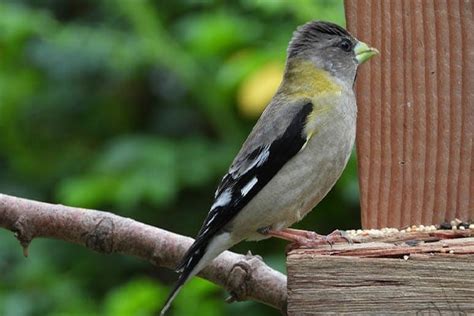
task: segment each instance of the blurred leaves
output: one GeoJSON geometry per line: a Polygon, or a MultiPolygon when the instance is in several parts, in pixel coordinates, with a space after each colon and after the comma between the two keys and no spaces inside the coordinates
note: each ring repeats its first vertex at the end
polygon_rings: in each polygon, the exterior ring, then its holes
{"type": "Polygon", "coordinates": [[[163,302],[157,299],[157,298],[166,296],[166,288],[160,286],[150,279],[145,279],[137,278],[115,289],[109,293],[105,299],[104,307],[105,309],[105,315],[116,316],[121,316],[136,315],[138,316],[153,315],[154,311],[158,310],[163,302]]]}
{"type": "Polygon", "coordinates": [[[209,282],[199,278],[195,278],[187,284],[175,301],[174,308],[174,316],[185,316],[196,313],[208,316],[217,316],[225,314],[224,308],[225,306],[224,298],[216,295],[218,288],[217,286],[209,282]]]}
{"type": "MultiPolygon", "coordinates": [[[[104,315],[115,316],[126,316],[133,315],[140,316],[155,315],[157,310],[161,308],[168,293],[167,288],[159,285],[151,279],[137,278],[121,286],[116,288],[106,296],[104,306],[104,315]]],[[[216,304],[215,300],[216,286],[209,282],[199,278],[195,278],[189,282],[176,299],[172,309],[174,316],[187,316],[193,314],[198,310],[201,315],[212,316],[218,316],[223,314],[224,300],[220,303],[216,304]]]]}
{"type": "MultiPolygon", "coordinates": [[[[343,24],[343,0],[252,1],[244,0],[230,2],[181,0],[173,1],[129,0],[3,0],[0,6],[0,192],[51,202],[108,210],[187,235],[196,233],[209,206],[216,186],[254,123],[280,82],[287,44],[296,26],[313,19],[323,19],[343,24]]],[[[46,240],[34,241],[27,261],[13,238],[8,232],[0,231],[0,315],[155,315],[169,290],[163,286],[175,279],[175,275],[132,258],[99,255],[75,245],[46,240]]],[[[351,160],[348,169],[334,190],[299,226],[325,233],[335,228],[358,227],[358,197],[355,161],[351,160]]],[[[220,289],[205,281],[196,278],[186,286],[169,315],[206,315],[275,314],[270,308],[254,303],[224,304],[220,289]]],[[[249,249],[264,256],[274,267],[284,271],[284,243],[270,240],[259,243],[242,243],[235,250],[245,252],[249,249]]]]}
{"type": "Polygon", "coordinates": [[[145,201],[157,206],[173,202],[177,196],[180,188],[195,187],[214,179],[219,175],[218,170],[225,168],[229,157],[228,152],[223,148],[213,146],[198,139],[181,142],[143,136],[123,137],[106,147],[88,173],[74,178],[69,178],[59,185],[58,194],[58,199],[61,203],[86,207],[92,207],[111,204],[118,208],[133,209],[139,206],[139,203],[145,201]]]}
{"type": "Polygon", "coordinates": [[[211,14],[207,13],[199,15],[194,15],[187,18],[177,25],[178,32],[184,34],[183,41],[187,48],[195,53],[199,57],[205,57],[224,56],[245,44],[253,41],[258,38],[261,33],[262,25],[255,20],[243,17],[227,12],[219,12],[211,14]]]}

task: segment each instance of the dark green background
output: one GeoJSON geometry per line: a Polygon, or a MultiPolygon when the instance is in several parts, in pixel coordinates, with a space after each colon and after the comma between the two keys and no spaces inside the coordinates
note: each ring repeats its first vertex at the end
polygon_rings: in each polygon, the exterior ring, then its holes
{"type": "MultiPolygon", "coordinates": [[[[286,46],[296,26],[313,19],[322,19],[344,24],[343,1],[202,1],[141,1],[1,0],[0,5],[0,192],[50,202],[106,210],[192,237],[197,231],[211,203],[215,188],[257,118],[244,117],[239,111],[236,94],[242,83],[271,59],[284,63],[286,46]]],[[[28,259],[22,257],[21,249],[11,232],[0,230],[0,315],[152,315],[159,309],[176,275],[169,270],[156,268],[135,258],[116,255],[101,255],[79,246],[53,240],[33,240],[28,259]]],[[[353,158],[342,178],[326,199],[298,226],[326,234],[336,228],[356,228],[360,226],[355,162],[353,158]]],[[[175,302],[171,315],[277,315],[274,310],[253,302],[224,304],[225,293],[211,283],[195,278],[182,292],[175,302]]],[[[232,250],[243,253],[249,250],[263,256],[265,261],[276,269],[284,271],[284,243],[277,240],[267,240],[259,243],[242,243],[232,250]]]]}

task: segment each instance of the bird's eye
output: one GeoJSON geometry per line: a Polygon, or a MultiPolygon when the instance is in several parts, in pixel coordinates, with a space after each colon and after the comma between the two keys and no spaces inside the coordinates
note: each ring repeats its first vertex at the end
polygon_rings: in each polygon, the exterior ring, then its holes
{"type": "Polygon", "coordinates": [[[338,47],[342,49],[343,51],[348,52],[352,50],[352,45],[351,41],[347,39],[344,39],[338,43],[338,47]]]}

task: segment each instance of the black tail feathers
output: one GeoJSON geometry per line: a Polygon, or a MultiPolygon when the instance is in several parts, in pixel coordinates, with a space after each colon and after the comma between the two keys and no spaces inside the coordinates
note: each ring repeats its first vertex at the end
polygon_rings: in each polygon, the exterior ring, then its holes
{"type": "Polygon", "coordinates": [[[199,271],[194,271],[206,252],[207,244],[202,244],[196,245],[196,243],[192,245],[183,258],[181,262],[176,268],[176,272],[181,273],[176,283],[168,297],[160,313],[161,316],[165,315],[171,304],[182,287],[191,277],[199,271]]]}

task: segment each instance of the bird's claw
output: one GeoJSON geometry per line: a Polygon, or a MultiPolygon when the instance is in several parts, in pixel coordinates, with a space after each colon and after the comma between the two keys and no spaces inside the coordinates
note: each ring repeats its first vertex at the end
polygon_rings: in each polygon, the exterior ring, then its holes
{"type": "Polygon", "coordinates": [[[353,241],[348,235],[345,231],[336,230],[325,236],[316,233],[308,231],[304,236],[300,236],[300,238],[287,246],[286,251],[287,253],[295,249],[302,248],[315,248],[319,247],[323,245],[328,245],[331,247],[337,243],[346,242],[353,245],[353,241]]]}

